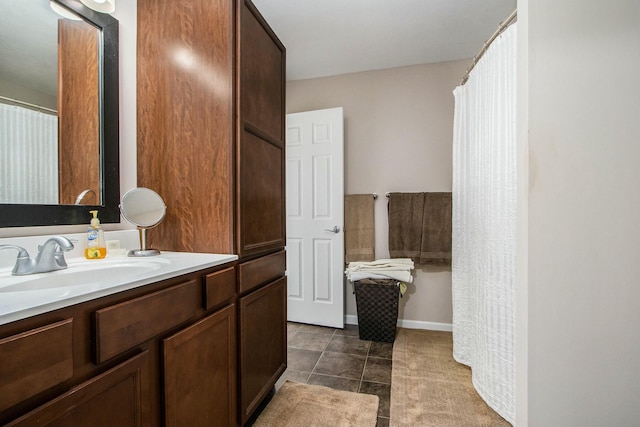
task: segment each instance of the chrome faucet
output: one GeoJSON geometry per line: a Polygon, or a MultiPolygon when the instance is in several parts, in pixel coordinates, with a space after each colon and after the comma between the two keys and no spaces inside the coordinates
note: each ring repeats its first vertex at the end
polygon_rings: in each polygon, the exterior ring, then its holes
{"type": "Polygon", "coordinates": [[[74,248],[73,244],[68,238],[61,236],[53,236],[47,240],[44,244],[38,246],[38,253],[35,259],[31,259],[26,249],[16,245],[0,245],[0,249],[11,248],[15,249],[19,251],[15,266],[12,271],[12,275],[26,275],[53,271],[68,268],[64,256],[64,251],[69,251],[74,248]]]}

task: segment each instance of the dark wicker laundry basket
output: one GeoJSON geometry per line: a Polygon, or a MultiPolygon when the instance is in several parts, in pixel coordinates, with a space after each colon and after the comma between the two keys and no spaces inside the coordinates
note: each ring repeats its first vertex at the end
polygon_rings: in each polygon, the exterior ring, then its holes
{"type": "Polygon", "coordinates": [[[359,335],[360,339],[381,342],[394,342],[395,338],[398,313],[399,293],[400,291],[398,282],[394,280],[382,280],[364,279],[354,282],[358,320],[359,335]]]}

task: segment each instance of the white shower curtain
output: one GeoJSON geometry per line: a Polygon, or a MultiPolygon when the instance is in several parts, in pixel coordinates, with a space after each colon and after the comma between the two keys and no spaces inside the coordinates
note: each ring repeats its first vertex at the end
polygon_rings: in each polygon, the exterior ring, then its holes
{"type": "Polygon", "coordinates": [[[49,204],[58,204],[58,171],[57,116],[36,111],[17,106],[0,103],[0,203],[49,204]]]}
{"type": "Polygon", "coordinates": [[[515,418],[515,279],[516,244],[516,58],[517,24],[513,24],[495,40],[473,70],[467,82],[454,90],[455,102],[453,155],[453,216],[452,270],[453,325],[454,359],[471,367],[473,385],[486,403],[513,425],[515,418]]]}

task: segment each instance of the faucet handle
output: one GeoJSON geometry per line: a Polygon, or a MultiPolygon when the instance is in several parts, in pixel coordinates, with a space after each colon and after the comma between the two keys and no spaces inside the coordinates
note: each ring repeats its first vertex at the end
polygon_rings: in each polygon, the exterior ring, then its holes
{"type": "MultiPolygon", "coordinates": [[[[58,266],[62,268],[64,268],[68,267],[64,254],[64,251],[62,247],[58,244],[56,244],[54,250],[54,259],[58,266]]],[[[72,243],[78,241],[75,239],[69,239],[72,243]]]]}
{"type": "Polygon", "coordinates": [[[0,246],[0,250],[3,249],[15,249],[19,251],[18,255],[18,259],[23,258],[29,258],[29,256],[28,251],[24,248],[20,246],[16,245],[12,245],[4,244],[0,246]]]}
{"type": "Polygon", "coordinates": [[[12,271],[12,275],[22,275],[29,274],[32,272],[35,261],[31,259],[29,254],[27,250],[20,246],[16,245],[0,245],[0,249],[14,249],[19,250],[15,265],[12,271]]]}

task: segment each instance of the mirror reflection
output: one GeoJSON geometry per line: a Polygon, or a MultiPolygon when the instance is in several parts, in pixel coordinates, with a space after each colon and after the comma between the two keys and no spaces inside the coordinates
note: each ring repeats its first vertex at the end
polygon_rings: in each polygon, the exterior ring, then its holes
{"type": "Polygon", "coordinates": [[[97,205],[102,204],[100,164],[101,126],[101,31],[93,25],[59,4],[43,0],[0,0],[0,144],[0,204],[97,205]],[[52,9],[52,4],[64,12],[66,18],[52,9]]]}

